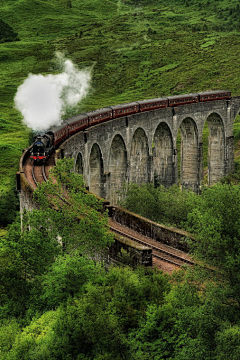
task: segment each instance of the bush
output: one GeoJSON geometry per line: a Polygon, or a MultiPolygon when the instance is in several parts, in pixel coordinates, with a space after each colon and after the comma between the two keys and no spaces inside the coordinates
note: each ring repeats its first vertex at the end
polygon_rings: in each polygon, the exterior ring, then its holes
{"type": "Polygon", "coordinates": [[[15,41],[19,40],[18,35],[18,34],[14,32],[11,26],[10,26],[2,20],[0,18],[0,43],[7,42],[15,41]]]}
{"type": "Polygon", "coordinates": [[[5,227],[9,224],[13,222],[15,220],[17,212],[19,209],[19,202],[14,187],[12,186],[8,191],[4,192],[0,192],[0,227],[5,227]]]}

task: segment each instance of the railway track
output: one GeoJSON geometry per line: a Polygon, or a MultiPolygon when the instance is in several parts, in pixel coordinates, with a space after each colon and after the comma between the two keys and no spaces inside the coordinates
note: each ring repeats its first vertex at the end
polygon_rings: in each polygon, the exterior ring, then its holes
{"type": "Polygon", "coordinates": [[[32,167],[32,177],[36,185],[36,187],[38,183],[47,182],[47,179],[45,171],[45,165],[39,166],[39,165],[37,166],[33,164],[32,167]]]}
{"type": "Polygon", "coordinates": [[[24,172],[28,182],[32,185],[33,188],[36,188],[38,183],[46,182],[48,180],[49,174],[50,169],[55,166],[54,157],[54,153],[53,153],[48,160],[44,165],[34,165],[30,158],[30,157],[26,159],[26,161],[23,167],[24,172]]]}
{"type": "Polygon", "coordinates": [[[140,234],[117,223],[110,221],[110,230],[114,232],[137,242],[148,247],[152,248],[153,266],[162,269],[166,269],[166,271],[171,272],[175,269],[180,268],[187,265],[192,266],[194,263],[190,259],[187,254],[182,251],[160,243],[152,239],[146,237],[140,234]],[[168,265],[170,266],[166,266],[166,262],[168,265]]]}
{"type": "Polygon", "coordinates": [[[35,184],[37,186],[38,183],[47,182],[47,177],[45,171],[45,165],[39,166],[37,166],[33,164],[32,167],[32,177],[35,184]]]}

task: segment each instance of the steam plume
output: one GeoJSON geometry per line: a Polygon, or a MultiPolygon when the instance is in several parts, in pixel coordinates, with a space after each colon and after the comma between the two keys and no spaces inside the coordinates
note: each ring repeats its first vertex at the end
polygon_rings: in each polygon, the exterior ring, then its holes
{"type": "Polygon", "coordinates": [[[27,79],[19,86],[14,100],[16,108],[23,114],[23,121],[30,129],[37,131],[43,131],[48,130],[50,126],[59,125],[66,109],[67,108],[76,106],[87,94],[90,88],[91,70],[78,70],[74,64],[70,60],[66,60],[61,53],[57,53],[57,58],[62,67],[62,73],[55,75],[37,75],[29,74],[27,79]]]}

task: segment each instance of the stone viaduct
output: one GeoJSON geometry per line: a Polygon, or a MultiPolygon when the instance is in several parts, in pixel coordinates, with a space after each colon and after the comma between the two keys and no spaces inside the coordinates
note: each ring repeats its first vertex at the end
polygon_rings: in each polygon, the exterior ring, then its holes
{"type": "Polygon", "coordinates": [[[148,112],[140,113],[112,120],[92,127],[83,132],[77,134],[70,138],[60,147],[62,156],[75,158],[75,171],[83,175],[86,185],[92,193],[109,200],[112,204],[116,204],[120,197],[119,192],[125,183],[133,182],[138,184],[152,182],[169,186],[180,182],[182,187],[200,191],[203,180],[203,144],[202,139],[204,126],[207,121],[209,130],[208,143],[208,185],[213,184],[229,173],[234,172],[234,153],[233,124],[240,107],[240,97],[236,97],[229,100],[221,100],[182,105],[172,108],[166,108],[148,112]],[[180,128],[181,135],[180,158],[178,155],[177,136],[180,128]],[[179,168],[178,159],[180,159],[180,179],[178,178],[179,168]]]}

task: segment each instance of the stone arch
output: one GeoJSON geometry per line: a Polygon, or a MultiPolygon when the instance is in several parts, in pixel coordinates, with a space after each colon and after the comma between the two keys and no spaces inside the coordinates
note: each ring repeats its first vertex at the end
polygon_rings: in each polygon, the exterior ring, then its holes
{"type": "Polygon", "coordinates": [[[174,166],[173,157],[174,153],[173,146],[173,140],[171,132],[169,126],[165,123],[161,122],[158,126],[154,135],[153,150],[153,165],[154,181],[155,185],[163,185],[167,187],[171,186],[174,182],[174,166]]]}
{"type": "Polygon", "coordinates": [[[104,188],[104,178],[103,161],[102,154],[99,145],[95,143],[92,147],[90,154],[89,163],[90,182],[89,187],[90,192],[94,193],[96,195],[104,198],[105,197],[104,188]]]}
{"type": "Polygon", "coordinates": [[[180,174],[181,180],[180,178],[181,186],[184,188],[191,189],[197,192],[199,188],[200,183],[199,178],[200,171],[199,154],[198,133],[196,124],[193,119],[189,118],[185,118],[182,122],[180,126],[181,138],[181,152],[180,159],[181,165],[180,174]]]}
{"type": "Polygon", "coordinates": [[[79,152],[77,156],[77,158],[75,164],[75,172],[81,175],[83,175],[83,158],[81,153],[79,152]]]}
{"type": "Polygon", "coordinates": [[[132,140],[130,158],[130,168],[129,181],[138,184],[145,183],[149,182],[149,150],[147,136],[142,128],[138,128],[135,132],[132,140]]]}
{"type": "Polygon", "coordinates": [[[121,135],[116,135],[113,140],[111,145],[109,159],[109,171],[110,175],[109,184],[109,197],[111,204],[117,204],[120,199],[120,195],[119,192],[122,188],[126,180],[127,164],[127,153],[125,144],[121,135]]]}
{"type": "Polygon", "coordinates": [[[225,144],[224,125],[221,116],[216,113],[213,113],[208,116],[207,121],[209,129],[208,146],[208,184],[210,185],[215,183],[225,176],[225,144]]]}

